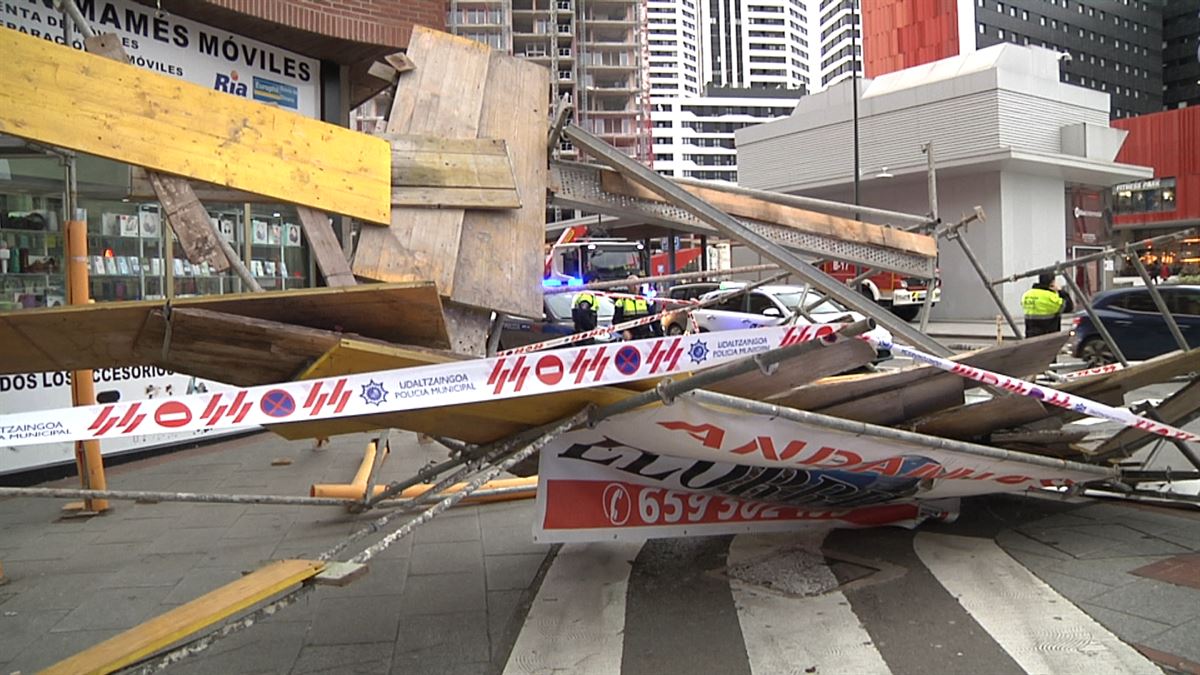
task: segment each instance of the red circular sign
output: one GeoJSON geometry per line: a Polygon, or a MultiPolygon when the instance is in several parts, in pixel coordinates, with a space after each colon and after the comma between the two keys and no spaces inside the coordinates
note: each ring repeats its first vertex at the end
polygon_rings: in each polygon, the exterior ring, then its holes
{"type": "Polygon", "coordinates": [[[555,355],[545,355],[540,358],[536,364],[535,373],[538,379],[543,383],[549,386],[557,385],[562,379],[564,372],[564,367],[560,358],[555,355]]]}
{"type": "Polygon", "coordinates": [[[190,410],[187,405],[179,401],[166,401],[158,406],[154,415],[155,422],[162,427],[173,428],[181,427],[189,423],[192,419],[192,415],[190,410]]]}

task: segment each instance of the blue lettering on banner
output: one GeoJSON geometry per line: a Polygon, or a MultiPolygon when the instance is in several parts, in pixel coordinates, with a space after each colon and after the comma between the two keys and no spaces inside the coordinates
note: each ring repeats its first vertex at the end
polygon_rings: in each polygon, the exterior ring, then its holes
{"type": "Polygon", "coordinates": [[[216,90],[242,97],[246,97],[248,93],[248,88],[246,84],[238,81],[238,75],[237,71],[232,71],[228,74],[220,73],[216,73],[213,88],[216,90]]]}
{"type": "Polygon", "coordinates": [[[298,109],[298,91],[296,87],[264,78],[253,76],[253,98],[257,101],[274,104],[285,108],[298,109]]]}

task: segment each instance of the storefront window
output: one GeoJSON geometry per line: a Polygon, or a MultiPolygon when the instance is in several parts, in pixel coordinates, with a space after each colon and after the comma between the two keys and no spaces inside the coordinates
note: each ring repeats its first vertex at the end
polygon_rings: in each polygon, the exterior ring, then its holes
{"type": "Polygon", "coordinates": [[[1176,182],[1174,178],[1163,178],[1120,185],[1113,187],[1114,205],[1114,211],[1119,214],[1143,213],[1175,210],[1175,188],[1176,182]]]}
{"type": "MultiPolygon", "coordinates": [[[[205,264],[192,264],[186,259],[155,202],[130,198],[130,171],[127,165],[81,154],[76,158],[78,207],[86,213],[90,298],[98,302],[225,294],[243,291],[242,283],[231,271],[217,272],[205,264]]],[[[15,139],[0,136],[0,310],[65,305],[64,235],[66,182],[63,159],[53,153],[33,151],[15,139]]],[[[211,221],[231,245],[264,290],[286,290],[314,285],[315,272],[294,208],[286,205],[204,203],[211,221]]]]}

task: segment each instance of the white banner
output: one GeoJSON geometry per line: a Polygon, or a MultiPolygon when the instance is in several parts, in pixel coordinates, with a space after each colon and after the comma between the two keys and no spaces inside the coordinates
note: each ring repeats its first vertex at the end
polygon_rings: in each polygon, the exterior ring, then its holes
{"type": "Polygon", "coordinates": [[[834,430],[778,418],[714,409],[682,398],[672,405],[634,412],[561,436],[542,449],[535,535],[538,541],[586,541],[789,529],[816,523],[846,527],[915,523],[926,517],[952,519],[954,511],[942,499],[1064,485],[1111,476],[1110,470],[1040,457],[994,458],[834,430]]]}
{"type": "MultiPolygon", "coordinates": [[[[114,33],[119,37],[131,63],[139,67],[244,98],[274,105],[313,118],[319,117],[319,61],[252,39],[169,14],[129,0],[74,0],[91,27],[98,33],[114,33]]],[[[11,0],[0,3],[0,25],[36,37],[64,44],[63,19],[50,0],[11,0]]],[[[75,30],[72,47],[83,50],[82,36],[75,30]]]]}
{"type": "Polygon", "coordinates": [[[763,328],[568,348],[532,355],[505,356],[229,390],[206,394],[0,415],[0,445],[17,446],[48,442],[99,439],[211,429],[234,429],[291,422],[320,420],[463,404],[571,390],[665,376],[720,364],[780,347],[832,335],[840,326],[823,325],[763,328]]]}

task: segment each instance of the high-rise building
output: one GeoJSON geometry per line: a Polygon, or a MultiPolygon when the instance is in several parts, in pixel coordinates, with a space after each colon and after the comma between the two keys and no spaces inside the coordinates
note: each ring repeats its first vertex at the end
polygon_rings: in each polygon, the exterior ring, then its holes
{"type": "Polygon", "coordinates": [[[1200,0],[1170,0],[1164,9],[1163,18],[1163,104],[1166,109],[1200,104],[1200,0]]]}
{"type": "Polygon", "coordinates": [[[806,4],[812,4],[817,0],[700,0],[704,5],[703,38],[705,83],[724,88],[767,88],[793,90],[802,93],[812,88],[810,63],[811,49],[806,4]]]}
{"type": "MultiPolygon", "coordinates": [[[[862,0],[866,75],[872,77],[1000,43],[1046,47],[1064,53],[1061,80],[1111,94],[1111,116],[1117,118],[1157,111],[1163,107],[1163,42],[1164,0],[958,0],[934,3],[923,0],[862,0]]],[[[1167,5],[1188,4],[1172,0],[1167,5]]]]}
{"type": "Polygon", "coordinates": [[[649,63],[649,85],[652,96],[699,96],[703,88],[703,52],[700,39],[702,0],[648,0],[647,10],[649,63]]]}
{"type": "MultiPolygon", "coordinates": [[[[650,132],[647,28],[644,0],[449,0],[447,30],[546,65],[551,71],[551,97],[555,100],[566,94],[574,102],[576,123],[639,160],[650,161],[650,132]]],[[[561,148],[569,158],[575,153],[565,138],[561,148]]]]}
{"type": "Polygon", "coordinates": [[[856,6],[858,0],[821,0],[819,7],[811,16],[816,28],[819,48],[814,59],[814,77],[819,77],[819,86],[813,88],[819,90],[851,77],[856,69],[859,76],[863,76],[862,55],[863,51],[861,14],[856,6]]]}

